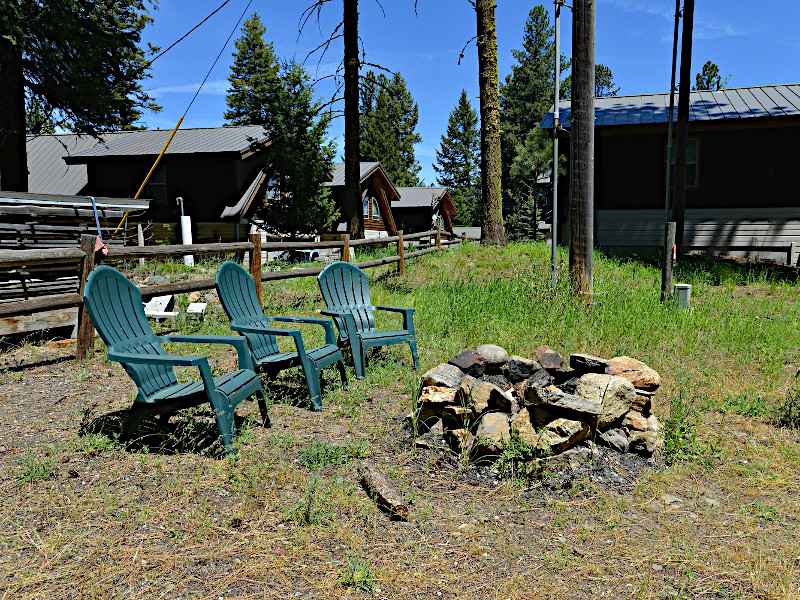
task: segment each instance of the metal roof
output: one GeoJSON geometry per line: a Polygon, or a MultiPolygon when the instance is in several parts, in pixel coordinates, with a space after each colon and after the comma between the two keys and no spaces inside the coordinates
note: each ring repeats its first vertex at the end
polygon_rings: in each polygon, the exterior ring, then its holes
{"type": "Polygon", "coordinates": [[[397,190],[400,196],[400,200],[393,200],[391,204],[392,209],[399,208],[410,208],[425,207],[432,208],[447,191],[447,188],[441,187],[398,187],[397,190]]]}
{"type": "Polygon", "coordinates": [[[83,165],[69,165],[65,163],[62,157],[80,152],[97,144],[97,140],[88,136],[80,136],[73,134],[66,135],[45,135],[28,137],[26,147],[28,159],[27,164],[29,173],[28,180],[28,186],[29,192],[39,194],[59,194],[72,195],[79,194],[88,183],[87,167],[83,165]]]}
{"type": "MultiPolygon", "coordinates": [[[[691,91],[690,96],[690,121],[726,120],[767,117],[800,116],[800,83],[781,85],[760,86],[724,89],[719,91],[691,91]]],[[[669,93],[595,98],[595,126],[601,126],[667,123],[669,110],[669,93]]],[[[570,100],[559,102],[560,124],[565,127],[570,127],[570,100]]],[[[541,128],[553,128],[553,108],[542,119],[541,128]]],[[[677,94],[676,107],[674,117],[677,120],[677,94]]]]}
{"type": "MultiPolygon", "coordinates": [[[[199,128],[195,129],[178,129],[166,153],[167,155],[209,153],[245,153],[269,140],[263,126],[238,126],[234,127],[199,128]]],[[[71,154],[67,161],[73,163],[86,161],[81,159],[115,156],[136,156],[159,155],[170,135],[172,130],[134,130],[132,131],[105,133],[101,134],[102,141],[96,141],[91,147],[83,148],[71,154]]]]}
{"type": "MultiPolygon", "coordinates": [[[[323,185],[331,187],[345,186],[345,174],[344,163],[334,163],[333,170],[331,174],[332,180],[328,182],[323,183],[323,185]]],[[[360,162],[360,181],[364,181],[374,170],[380,167],[380,162],[360,162]]]]}
{"type": "MultiPolygon", "coordinates": [[[[62,207],[80,209],[92,209],[91,197],[87,196],[28,193],[9,191],[1,191],[0,196],[0,204],[10,206],[62,207]]],[[[98,209],[141,210],[148,209],[150,199],[111,198],[107,197],[95,197],[95,204],[98,209]]]]}

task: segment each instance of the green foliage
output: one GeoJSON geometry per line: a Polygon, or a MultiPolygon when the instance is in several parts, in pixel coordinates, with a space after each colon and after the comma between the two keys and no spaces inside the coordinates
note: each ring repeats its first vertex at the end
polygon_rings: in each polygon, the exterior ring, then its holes
{"type": "Polygon", "coordinates": [[[382,73],[377,75],[371,69],[362,79],[360,87],[360,161],[379,161],[390,179],[396,186],[405,187],[421,185],[417,175],[421,168],[415,159],[414,144],[421,142],[421,137],[416,131],[418,120],[418,106],[406,86],[406,82],[398,72],[390,78],[382,73]]]}
{"type": "MultiPolygon", "coordinates": [[[[595,97],[612,97],[618,94],[620,88],[615,86],[613,78],[613,74],[610,68],[598,62],[595,66],[595,97]]],[[[571,74],[562,81],[560,92],[560,97],[562,100],[571,98],[571,74]]]]}
{"type": "Polygon", "coordinates": [[[462,89],[458,103],[450,114],[446,133],[441,138],[440,149],[436,151],[436,162],[433,166],[438,175],[436,183],[449,189],[457,212],[454,218],[455,225],[470,226],[480,224],[480,133],[478,127],[478,116],[468,98],[466,91],[462,89]]]}
{"type": "Polygon", "coordinates": [[[549,195],[545,188],[537,187],[537,181],[552,171],[552,142],[546,131],[536,127],[528,132],[522,142],[517,143],[514,150],[515,154],[510,169],[510,177],[515,193],[509,194],[507,202],[506,223],[509,238],[513,240],[529,240],[536,239],[539,216],[543,213],[542,208],[548,203],[549,195]]]}
{"type": "MultiPolygon", "coordinates": [[[[141,108],[160,109],[142,88],[141,82],[150,75],[145,51],[140,46],[143,28],[152,20],[147,13],[150,2],[146,0],[119,0],[115,2],[80,2],[76,0],[45,2],[38,0],[16,0],[0,3],[1,37],[5,64],[21,64],[21,68],[4,74],[4,91],[0,96],[0,111],[4,112],[3,122],[27,125],[33,132],[46,132],[55,122],[75,132],[95,135],[104,130],[125,128],[141,117],[141,108]],[[18,89],[26,98],[15,97],[18,89]]],[[[24,136],[1,136],[0,153],[13,153],[12,144],[25,143],[24,136]]]]}
{"type": "Polygon", "coordinates": [[[242,34],[235,42],[234,60],[228,80],[230,84],[226,101],[229,108],[224,114],[224,118],[234,125],[266,124],[274,110],[273,102],[281,87],[279,75],[280,65],[274,52],[272,43],[265,43],[264,36],[266,30],[261,21],[258,14],[254,13],[244,24],[241,30],[242,34]]]}
{"type": "Polygon", "coordinates": [[[43,100],[39,97],[29,92],[25,98],[26,126],[26,133],[36,135],[46,135],[55,133],[55,124],[52,111],[48,111],[43,100]]]}
{"type": "Polygon", "coordinates": [[[702,454],[702,450],[696,439],[698,423],[698,414],[692,403],[687,403],[684,398],[683,390],[678,395],[670,398],[670,408],[669,417],[664,420],[664,444],[663,455],[667,465],[686,460],[691,460],[702,454]]]}
{"type": "Polygon", "coordinates": [[[299,63],[287,62],[279,66],[271,45],[264,41],[265,28],[255,13],[243,26],[242,35],[236,42],[235,58],[229,78],[231,86],[227,99],[229,108],[224,117],[234,124],[264,125],[271,141],[264,150],[265,161],[264,169],[269,179],[265,200],[257,210],[257,215],[263,220],[268,231],[282,235],[315,234],[330,231],[339,214],[328,189],[321,185],[329,176],[335,151],[334,145],[326,140],[329,123],[328,117],[320,117],[321,103],[314,98],[309,76],[299,63]]]}
{"type": "Polygon", "coordinates": [[[325,522],[332,517],[332,503],[330,493],[323,489],[318,478],[314,477],[307,482],[303,489],[303,493],[295,507],[288,512],[287,517],[291,520],[301,525],[317,525],[325,522]]]}
{"type": "Polygon", "coordinates": [[[777,408],[775,416],[778,425],[791,428],[796,430],[800,429],[800,370],[795,374],[795,386],[788,394],[786,400],[777,408]]]}
{"type": "Polygon", "coordinates": [[[26,451],[17,461],[17,468],[16,477],[19,483],[36,483],[36,482],[50,479],[56,475],[55,462],[50,456],[41,457],[37,454],[31,451],[26,451]]]}
{"type": "Polygon", "coordinates": [[[730,79],[730,75],[723,80],[720,74],[719,66],[714,63],[709,59],[703,66],[700,73],[696,73],[696,78],[694,90],[705,90],[716,91],[724,89],[727,85],[730,79]]]}
{"type": "Polygon", "coordinates": [[[763,417],[767,416],[771,413],[771,409],[759,393],[752,391],[746,391],[738,394],[729,394],[727,398],[721,404],[720,409],[724,412],[731,412],[745,416],[752,417],[763,417]]]}
{"type": "Polygon", "coordinates": [[[300,462],[309,470],[318,470],[329,465],[338,465],[346,463],[349,459],[348,453],[345,447],[333,445],[313,439],[311,445],[302,450],[300,457],[300,462]]]}
{"type": "Polygon", "coordinates": [[[512,433],[509,441],[501,440],[501,451],[494,466],[502,476],[509,477],[513,479],[517,478],[521,475],[520,468],[524,469],[523,463],[529,462],[531,459],[547,457],[551,453],[549,448],[545,451],[538,450],[534,447],[520,439],[518,435],[512,433]]]}
{"type": "Polygon", "coordinates": [[[346,564],[344,569],[340,571],[339,578],[339,582],[343,587],[347,587],[357,591],[361,591],[372,594],[376,588],[376,584],[372,567],[367,561],[360,557],[352,556],[346,557],[346,564]]]}

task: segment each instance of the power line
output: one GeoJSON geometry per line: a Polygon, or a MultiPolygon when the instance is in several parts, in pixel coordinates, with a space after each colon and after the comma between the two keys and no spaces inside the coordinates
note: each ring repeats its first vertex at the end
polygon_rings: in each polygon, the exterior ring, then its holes
{"type": "Polygon", "coordinates": [[[145,66],[145,68],[150,66],[156,60],[165,54],[179,43],[188,37],[193,32],[197,29],[223,8],[226,5],[231,1],[229,0],[225,0],[222,4],[191,29],[185,34],[150,60],[145,66]]]}
{"type": "Polygon", "coordinates": [[[188,112],[217,63],[235,33],[241,22],[251,5],[253,0],[249,0],[242,13],[230,33],[204,78],[187,107],[183,116],[185,116],[188,112]]]}

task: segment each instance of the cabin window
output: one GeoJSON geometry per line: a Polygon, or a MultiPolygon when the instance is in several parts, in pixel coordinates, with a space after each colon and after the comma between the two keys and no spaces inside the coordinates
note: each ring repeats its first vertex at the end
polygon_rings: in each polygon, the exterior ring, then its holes
{"type": "Polygon", "coordinates": [[[370,199],[367,197],[365,197],[363,201],[363,215],[365,219],[369,219],[369,215],[370,199]]]}
{"type": "Polygon", "coordinates": [[[375,221],[379,221],[380,219],[380,213],[378,205],[377,200],[373,199],[372,202],[372,220],[375,221]]]}
{"type": "MultiPolygon", "coordinates": [[[[686,157],[686,188],[698,188],[698,138],[689,138],[687,142],[686,157]]],[[[674,166],[676,158],[677,144],[674,143],[672,149],[670,160],[670,176],[671,186],[674,187],[675,183],[675,177],[674,166]]]]}
{"type": "Polygon", "coordinates": [[[154,172],[148,181],[146,195],[155,202],[166,202],[166,181],[164,165],[160,165],[154,172]]]}

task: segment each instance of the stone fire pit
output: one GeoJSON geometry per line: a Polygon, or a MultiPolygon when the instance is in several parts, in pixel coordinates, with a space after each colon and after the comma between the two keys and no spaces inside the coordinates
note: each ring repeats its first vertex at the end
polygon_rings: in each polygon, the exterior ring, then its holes
{"type": "Polygon", "coordinates": [[[643,362],[624,355],[608,359],[586,354],[571,354],[568,366],[561,355],[547,346],[537,348],[535,359],[512,355],[500,346],[486,344],[474,350],[464,350],[448,362],[426,372],[422,378],[422,388],[414,411],[408,418],[415,420],[420,436],[416,439],[417,446],[433,448],[444,443],[458,453],[468,452],[484,456],[498,455],[515,437],[530,448],[532,460],[559,455],[588,439],[619,453],[634,453],[650,459],[660,446],[659,422],[653,413],[655,395],[662,382],[659,374],[643,362]]]}

